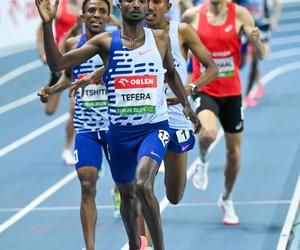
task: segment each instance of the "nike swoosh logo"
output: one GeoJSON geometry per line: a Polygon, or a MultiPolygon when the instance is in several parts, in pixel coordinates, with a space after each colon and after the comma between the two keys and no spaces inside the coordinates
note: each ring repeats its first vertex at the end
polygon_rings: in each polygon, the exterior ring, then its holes
{"type": "Polygon", "coordinates": [[[160,156],[152,151],[149,153],[156,156],[159,158],[162,158],[160,156]]]}
{"type": "Polygon", "coordinates": [[[190,144],[189,144],[185,146],[182,146],[182,151],[184,151],[190,147],[190,144]]]}
{"type": "Polygon", "coordinates": [[[139,51],[138,54],[141,55],[141,56],[146,54],[152,50],[153,49],[149,49],[145,51],[139,51]]]}

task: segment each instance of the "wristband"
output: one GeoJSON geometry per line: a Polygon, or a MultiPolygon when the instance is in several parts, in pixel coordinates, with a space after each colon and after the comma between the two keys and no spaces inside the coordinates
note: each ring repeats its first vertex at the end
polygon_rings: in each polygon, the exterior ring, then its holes
{"type": "Polygon", "coordinates": [[[196,94],[198,92],[198,88],[196,84],[192,83],[188,83],[190,84],[188,85],[192,87],[192,94],[196,94]]]}

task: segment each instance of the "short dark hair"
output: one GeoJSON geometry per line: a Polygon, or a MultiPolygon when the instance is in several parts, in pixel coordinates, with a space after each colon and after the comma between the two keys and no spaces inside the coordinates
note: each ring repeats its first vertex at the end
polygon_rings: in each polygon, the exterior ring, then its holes
{"type": "MultiPolygon", "coordinates": [[[[109,0],[100,0],[104,2],[108,5],[108,14],[109,16],[111,12],[111,8],[110,1],[109,0]]],[[[85,9],[87,4],[90,0],[83,0],[82,5],[82,13],[85,13],[85,9]]]]}

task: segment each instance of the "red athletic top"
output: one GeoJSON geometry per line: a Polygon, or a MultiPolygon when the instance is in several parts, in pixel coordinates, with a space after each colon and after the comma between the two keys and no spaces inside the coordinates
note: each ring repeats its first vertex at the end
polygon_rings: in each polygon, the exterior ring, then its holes
{"type": "Polygon", "coordinates": [[[77,18],[77,14],[74,15],[74,14],[68,12],[68,1],[70,0],[63,0],[59,3],[61,3],[60,15],[56,19],[55,23],[56,37],[55,35],[56,44],[59,46],[65,37],[67,32],[76,24],[77,18]]]}
{"type": "MultiPolygon", "coordinates": [[[[212,96],[220,97],[241,95],[241,86],[239,74],[241,40],[236,31],[235,21],[236,17],[235,7],[235,3],[227,3],[228,9],[227,19],[223,25],[213,25],[208,23],[207,18],[208,4],[204,4],[200,9],[198,26],[197,31],[199,36],[219,68],[219,73],[218,77],[199,90],[200,92],[204,92],[212,96]]],[[[196,80],[204,70],[204,66],[199,63],[195,56],[193,56],[193,68],[192,83],[196,80]]]]}

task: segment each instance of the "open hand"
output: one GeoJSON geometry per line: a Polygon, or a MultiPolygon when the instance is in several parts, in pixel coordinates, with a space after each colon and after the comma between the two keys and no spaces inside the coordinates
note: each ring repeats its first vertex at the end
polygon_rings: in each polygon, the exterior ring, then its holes
{"type": "Polygon", "coordinates": [[[59,3],[59,0],[55,0],[55,1],[54,5],[51,4],[49,0],[35,0],[35,3],[37,7],[39,13],[43,21],[44,22],[48,22],[53,20],[53,19],[56,15],[57,8],[59,3]]]}

